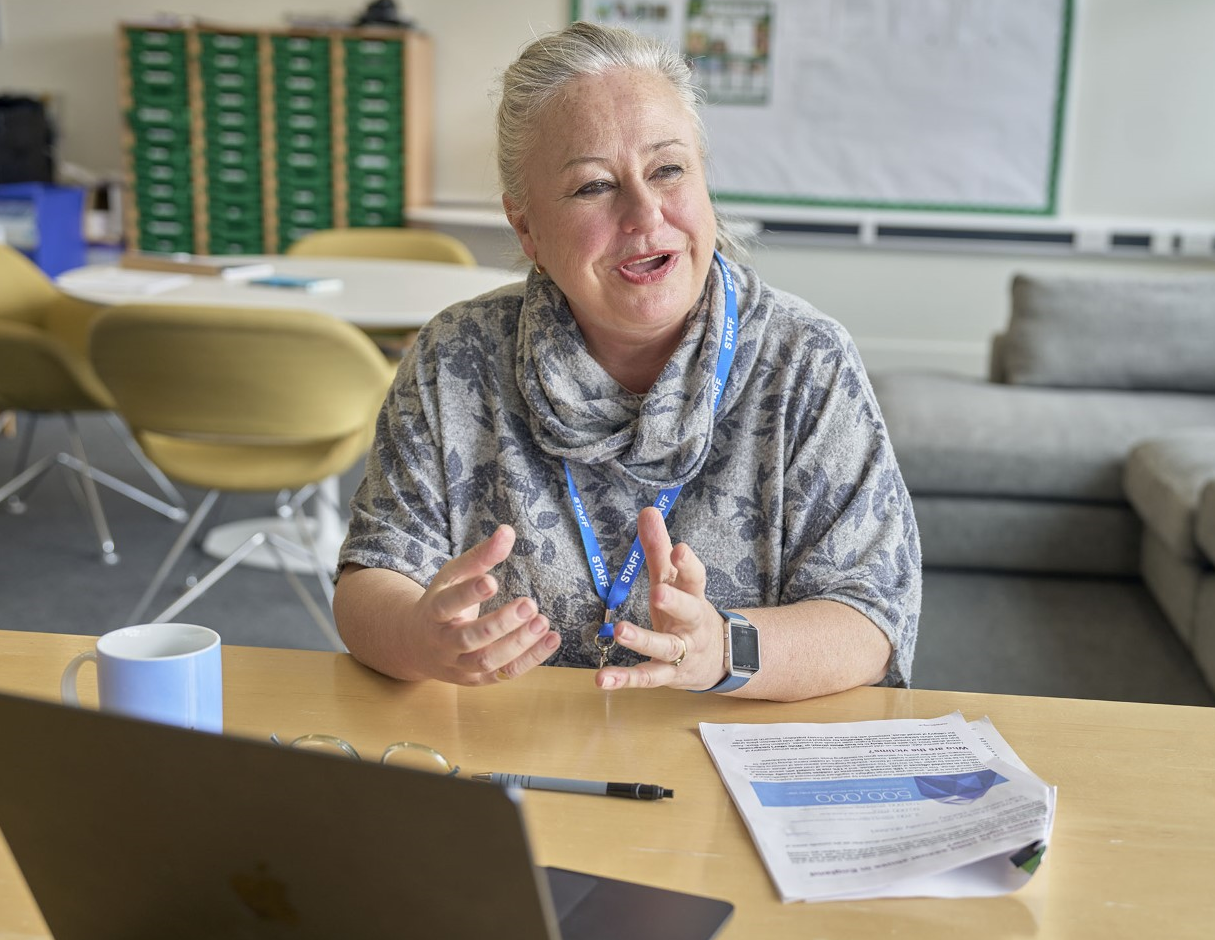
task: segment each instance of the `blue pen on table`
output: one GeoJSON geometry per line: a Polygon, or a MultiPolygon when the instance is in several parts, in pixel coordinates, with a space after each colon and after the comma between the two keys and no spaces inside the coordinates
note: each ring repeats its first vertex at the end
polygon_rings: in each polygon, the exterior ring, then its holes
{"type": "Polygon", "coordinates": [[[472,779],[502,786],[619,797],[623,798],[654,801],[674,797],[674,791],[657,785],[634,783],[602,782],[518,774],[490,773],[472,774],[472,779]]]}

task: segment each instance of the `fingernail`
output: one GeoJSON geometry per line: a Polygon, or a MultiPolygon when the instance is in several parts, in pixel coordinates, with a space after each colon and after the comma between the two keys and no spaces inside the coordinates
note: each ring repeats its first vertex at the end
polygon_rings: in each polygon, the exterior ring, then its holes
{"type": "Polygon", "coordinates": [[[489,597],[493,592],[493,586],[488,578],[482,578],[477,582],[476,589],[477,593],[483,597],[489,597]]]}
{"type": "Polygon", "coordinates": [[[531,633],[538,635],[546,631],[548,628],[547,624],[540,618],[535,618],[528,624],[528,628],[531,633]]]}
{"type": "Polygon", "coordinates": [[[602,680],[602,689],[615,689],[619,684],[619,678],[613,675],[604,676],[602,680]]]}
{"type": "Polygon", "coordinates": [[[522,600],[517,607],[517,615],[522,619],[527,619],[533,617],[538,611],[534,609],[532,602],[529,600],[522,600]]]}
{"type": "Polygon", "coordinates": [[[555,632],[551,632],[542,642],[548,650],[552,651],[557,649],[561,641],[560,635],[555,632]]]}
{"type": "Polygon", "coordinates": [[[628,641],[634,639],[631,628],[620,624],[617,624],[614,631],[614,637],[618,640],[628,641]]]}

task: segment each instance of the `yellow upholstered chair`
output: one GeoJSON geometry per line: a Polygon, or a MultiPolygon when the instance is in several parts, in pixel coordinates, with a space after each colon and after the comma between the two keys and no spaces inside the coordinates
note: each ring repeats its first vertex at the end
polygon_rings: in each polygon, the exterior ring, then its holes
{"type": "Polygon", "coordinates": [[[345,471],[364,455],[373,437],[375,420],[392,377],[392,369],[368,337],[351,324],[329,316],[304,310],[139,304],[113,308],[98,317],[92,332],[91,355],[96,369],[147,456],[173,480],[209,491],[162,563],[129,620],[138,623],[221,492],[301,491],[289,505],[298,524],[299,543],[271,531],[255,532],[153,621],[170,620],[261,544],[266,546],[324,633],[337,649],[342,647],[328,611],[322,611],[292,571],[284,555],[305,559],[317,576],[327,600],[331,602],[334,559],[320,558],[303,514],[302,503],[320,481],[345,471]]]}
{"type": "Polygon", "coordinates": [[[470,250],[459,240],[444,233],[420,229],[384,228],[345,228],[318,231],[305,236],[287,248],[287,255],[305,257],[352,257],[428,261],[474,266],[476,262],[470,250]]]}
{"type": "Polygon", "coordinates": [[[94,483],[102,484],[177,521],[186,519],[185,501],[156,467],[148,462],[124,428],[111,413],[114,402],[88,361],[88,335],[93,319],[102,308],[64,295],[27,259],[13,248],[0,245],[0,410],[9,409],[26,413],[26,426],[19,444],[14,477],[0,486],[0,501],[10,513],[19,514],[27,510],[22,498],[46,472],[58,465],[72,472],[69,479],[79,487],[95,530],[103,559],[112,564],[119,559],[94,483]],[[158,499],[90,465],[73,413],[82,411],[105,412],[110,423],[170,502],[158,499]],[[50,454],[27,466],[36,426],[40,415],[58,413],[65,419],[72,453],[50,454]]]}

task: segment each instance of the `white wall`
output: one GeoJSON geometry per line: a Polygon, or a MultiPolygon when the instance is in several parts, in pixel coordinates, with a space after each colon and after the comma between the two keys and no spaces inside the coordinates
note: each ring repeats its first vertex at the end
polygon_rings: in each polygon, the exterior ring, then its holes
{"type": "MultiPolygon", "coordinates": [[[[1061,178],[1060,211],[1066,217],[1215,222],[1215,109],[1209,105],[1215,84],[1215,2],[1211,0],[1076,0],[1068,117],[1061,178]]],[[[850,328],[871,369],[908,364],[983,371],[987,340],[1005,321],[1007,282],[1013,271],[1122,273],[1212,270],[1212,262],[1067,259],[1012,255],[827,248],[784,239],[757,250],[754,264],[771,283],[806,297],[850,328]]],[[[264,26],[280,24],[284,13],[353,17],[363,5],[297,0],[63,0],[1,0],[0,90],[51,92],[59,102],[62,159],[101,173],[116,173],[121,166],[117,115],[115,33],[118,20],[166,11],[205,12],[208,20],[264,26]]],[[[447,202],[494,203],[496,194],[492,155],[491,89],[496,75],[532,35],[565,24],[569,0],[398,0],[398,8],[433,36],[436,59],[436,199],[447,202]]],[[[469,235],[474,242],[492,244],[495,262],[500,235],[469,235]]]]}

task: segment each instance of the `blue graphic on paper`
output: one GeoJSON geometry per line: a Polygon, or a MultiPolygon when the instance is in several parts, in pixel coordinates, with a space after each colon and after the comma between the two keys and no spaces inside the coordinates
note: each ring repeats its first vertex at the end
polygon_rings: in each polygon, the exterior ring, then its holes
{"type": "Polygon", "coordinates": [[[993,770],[983,770],[978,772],[927,776],[908,776],[843,780],[760,782],[750,784],[763,806],[832,806],[878,804],[931,800],[953,804],[965,804],[980,799],[993,787],[1007,781],[993,770]]]}

